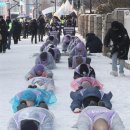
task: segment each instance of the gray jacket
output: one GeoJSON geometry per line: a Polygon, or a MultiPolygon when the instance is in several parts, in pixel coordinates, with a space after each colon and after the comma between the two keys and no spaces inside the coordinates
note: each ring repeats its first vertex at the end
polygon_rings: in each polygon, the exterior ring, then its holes
{"type": "Polygon", "coordinates": [[[109,119],[110,124],[110,129],[113,130],[125,130],[123,123],[121,120],[121,119],[117,113],[115,111],[111,110],[108,109],[104,107],[94,106],[89,106],[87,107],[83,110],[79,116],[77,124],[77,129],[80,130],[92,130],[92,125],[94,121],[95,119],[95,121],[100,118],[107,119],[105,118],[109,119]],[[90,116],[92,114],[93,114],[96,113],[96,116],[93,116],[93,121],[90,116]],[[112,113],[110,117],[109,115],[109,118],[107,117],[108,115],[106,114],[111,113],[112,113]],[[90,114],[87,114],[88,113],[90,114]]]}
{"type": "Polygon", "coordinates": [[[21,110],[14,114],[14,116],[10,119],[7,130],[20,130],[20,124],[22,120],[29,119],[38,121],[40,123],[39,127],[40,129],[38,130],[54,130],[54,117],[52,113],[51,113],[47,110],[43,108],[37,107],[27,107],[29,108],[25,108],[21,110]]]}

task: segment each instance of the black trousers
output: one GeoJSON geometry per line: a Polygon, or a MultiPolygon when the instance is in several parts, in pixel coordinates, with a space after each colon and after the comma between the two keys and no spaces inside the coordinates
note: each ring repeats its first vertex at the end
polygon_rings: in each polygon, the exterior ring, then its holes
{"type": "Polygon", "coordinates": [[[32,44],[33,42],[34,37],[35,39],[35,45],[37,42],[37,34],[32,34],[31,41],[32,44]]]}

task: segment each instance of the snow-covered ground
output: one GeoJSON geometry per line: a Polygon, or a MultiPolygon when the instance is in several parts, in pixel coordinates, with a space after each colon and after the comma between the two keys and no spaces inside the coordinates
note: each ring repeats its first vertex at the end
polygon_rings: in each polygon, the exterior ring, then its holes
{"type": "MultiPolygon", "coordinates": [[[[12,96],[18,92],[26,88],[27,87],[27,83],[24,78],[26,74],[32,67],[34,65],[35,57],[33,57],[33,54],[39,52],[39,49],[42,44],[42,43],[35,44],[31,44],[29,38],[28,40],[22,39],[22,41],[17,45],[12,44],[11,49],[6,51],[8,52],[4,54],[0,54],[0,100],[1,98],[0,105],[0,130],[6,130],[8,122],[13,113],[11,109],[11,106],[9,102],[12,96]]],[[[91,66],[95,69],[95,70],[97,78],[100,82],[104,84],[104,90],[105,92],[112,91],[113,95],[112,101],[113,107],[113,109],[117,111],[121,117],[127,130],[130,130],[129,121],[130,123],[130,96],[129,98],[130,92],[130,72],[127,70],[125,70],[126,77],[114,77],[109,74],[111,70],[111,61],[108,57],[104,57],[100,54],[94,54],[91,56],[92,60],[91,66]]],[[[61,61],[61,62],[57,64],[57,69],[53,70],[54,74],[54,78],[56,86],[56,90],[57,102],[49,107],[52,112],[54,113],[56,120],[56,130],[70,130],[75,129],[71,127],[75,124],[79,114],[75,114],[70,110],[70,106],[71,100],[69,96],[70,90],[71,92],[70,83],[73,78],[73,70],[69,69],[68,70],[67,56],[62,56],[61,61]]]]}

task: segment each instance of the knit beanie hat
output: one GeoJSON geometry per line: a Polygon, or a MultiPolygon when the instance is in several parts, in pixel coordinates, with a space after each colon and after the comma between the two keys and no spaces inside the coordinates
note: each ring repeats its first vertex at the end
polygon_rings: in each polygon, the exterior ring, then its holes
{"type": "Polygon", "coordinates": [[[40,55],[40,59],[44,61],[48,60],[47,59],[47,52],[42,52],[40,55]]]}
{"type": "Polygon", "coordinates": [[[44,72],[44,66],[41,64],[37,64],[36,66],[35,64],[34,70],[36,74],[39,72],[44,72]]]}

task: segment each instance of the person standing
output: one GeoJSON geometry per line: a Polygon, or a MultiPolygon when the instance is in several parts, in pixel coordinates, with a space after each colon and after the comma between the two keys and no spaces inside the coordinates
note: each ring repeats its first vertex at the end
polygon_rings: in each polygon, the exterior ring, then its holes
{"type": "Polygon", "coordinates": [[[17,19],[15,19],[14,21],[13,19],[12,28],[12,34],[14,42],[14,44],[18,44],[19,34],[20,30],[19,25],[19,23],[17,19]]]}
{"type": "Polygon", "coordinates": [[[11,50],[9,49],[12,49],[10,47],[11,43],[12,29],[12,23],[10,18],[9,15],[6,19],[6,24],[8,31],[7,44],[7,49],[11,50]]]}
{"type": "MultiPolygon", "coordinates": [[[[113,42],[112,47],[111,53],[112,61],[112,71],[109,73],[114,76],[118,76],[117,60],[118,61],[119,59],[119,72],[120,76],[125,76],[124,73],[125,60],[129,59],[128,58],[128,54],[129,50],[130,41],[127,31],[123,25],[123,24],[117,21],[113,21],[111,24],[111,28],[108,31],[104,39],[104,47],[108,49],[110,45],[110,41],[112,41],[113,42]]],[[[106,55],[106,52],[104,52],[104,55],[106,55]]]]}
{"type": "Polygon", "coordinates": [[[31,42],[33,45],[33,40],[35,36],[35,44],[37,44],[37,29],[38,27],[36,19],[33,19],[30,24],[30,28],[31,34],[32,35],[31,38],[31,42]]]}
{"type": "Polygon", "coordinates": [[[1,36],[0,45],[0,53],[3,53],[1,52],[5,53],[6,52],[7,38],[8,33],[5,20],[4,21],[3,16],[0,16],[0,32],[1,36]]]}
{"type": "Polygon", "coordinates": [[[46,25],[44,17],[41,15],[40,15],[37,21],[38,25],[38,32],[39,42],[42,41],[43,41],[43,36],[45,36],[45,23],[46,25]]]}
{"type": "Polygon", "coordinates": [[[23,23],[23,38],[26,38],[24,39],[28,38],[28,33],[29,27],[29,23],[26,18],[25,21],[23,23]]]}

